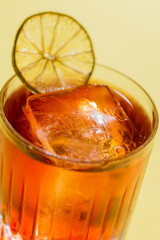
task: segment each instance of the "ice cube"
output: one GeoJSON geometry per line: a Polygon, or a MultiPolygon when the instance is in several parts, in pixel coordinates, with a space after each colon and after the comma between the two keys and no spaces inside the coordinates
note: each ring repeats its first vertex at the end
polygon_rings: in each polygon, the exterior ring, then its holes
{"type": "Polygon", "coordinates": [[[91,85],[87,85],[78,88],[66,91],[62,91],[51,93],[34,95],[28,98],[27,103],[24,109],[27,118],[30,123],[31,128],[44,148],[51,152],[64,156],[72,157],[85,160],[96,160],[104,158],[115,157],[119,156],[131,151],[143,143],[143,139],[134,126],[126,114],[123,108],[107,86],[91,85]]]}

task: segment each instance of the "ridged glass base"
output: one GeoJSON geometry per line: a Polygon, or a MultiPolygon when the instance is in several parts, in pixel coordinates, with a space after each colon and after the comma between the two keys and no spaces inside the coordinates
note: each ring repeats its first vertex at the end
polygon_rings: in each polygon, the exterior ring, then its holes
{"type": "MultiPolygon", "coordinates": [[[[2,221],[2,217],[0,215],[0,239],[5,240],[9,240],[13,239],[17,240],[15,239],[19,240],[17,239],[21,240],[22,238],[19,236],[15,236],[11,233],[10,228],[8,225],[3,223],[2,221]]],[[[19,235],[18,233],[17,235],[19,235]]]]}
{"type": "MultiPolygon", "coordinates": [[[[53,238],[51,239],[41,237],[37,237],[32,239],[29,237],[25,236],[21,237],[22,236],[18,233],[19,234],[14,234],[12,233],[8,224],[4,224],[2,220],[2,216],[0,216],[0,240],[27,240],[31,239],[31,240],[35,239],[36,240],[54,240],[53,238]]],[[[118,238],[112,238],[109,240],[122,240],[120,235],[120,237],[118,238]]],[[[82,237],[73,238],[76,240],[88,240],[86,239],[82,239],[82,237]]],[[[57,239],[60,240],[66,240],[64,239],[57,239]]],[[[102,240],[100,239],[102,238],[98,239],[96,240],[102,240]]],[[[92,240],[94,240],[93,238],[92,240]]]]}

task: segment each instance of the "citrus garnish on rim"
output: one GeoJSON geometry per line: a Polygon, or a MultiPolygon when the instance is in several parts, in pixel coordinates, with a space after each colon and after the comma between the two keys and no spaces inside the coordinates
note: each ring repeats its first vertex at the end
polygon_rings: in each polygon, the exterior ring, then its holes
{"type": "Polygon", "coordinates": [[[32,91],[41,93],[53,91],[61,89],[65,89],[82,85],[86,83],[94,68],[94,55],[91,41],[89,36],[85,30],[76,20],[69,16],[54,12],[45,12],[43,13],[39,13],[26,19],[20,27],[17,33],[13,49],[12,62],[13,60],[13,66],[17,74],[27,87],[29,87],[32,91]]]}

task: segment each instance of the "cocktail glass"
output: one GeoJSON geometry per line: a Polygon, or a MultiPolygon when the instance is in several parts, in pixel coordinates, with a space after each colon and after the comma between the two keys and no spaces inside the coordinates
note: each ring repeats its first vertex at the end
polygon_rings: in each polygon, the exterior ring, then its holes
{"type": "Polygon", "coordinates": [[[26,97],[28,93],[17,76],[12,77],[3,87],[0,94],[0,124],[1,128],[0,157],[0,192],[1,214],[1,238],[8,239],[45,239],[64,240],[62,239],[76,240],[85,239],[119,240],[124,238],[130,217],[135,204],[153,144],[158,125],[158,116],[156,108],[152,100],[142,87],[123,74],[108,67],[97,65],[88,83],[106,84],[117,90],[121,93],[125,93],[130,97],[138,100],[139,104],[143,107],[147,115],[146,120],[142,122],[141,115],[132,115],[133,120],[140,129],[142,135],[147,130],[147,139],[141,146],[124,156],[117,157],[117,159],[103,160],[91,162],[83,162],[53,154],[46,151],[28,141],[15,131],[5,116],[7,115],[9,119],[13,113],[15,114],[20,101],[26,97]],[[21,88],[25,93],[20,96],[18,88],[21,88]]]}

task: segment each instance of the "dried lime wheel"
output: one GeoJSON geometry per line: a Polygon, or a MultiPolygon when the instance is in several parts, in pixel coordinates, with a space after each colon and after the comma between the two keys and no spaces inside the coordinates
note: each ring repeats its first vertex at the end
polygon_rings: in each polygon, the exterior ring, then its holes
{"type": "Polygon", "coordinates": [[[18,31],[15,39],[12,56],[13,66],[16,73],[27,87],[28,87],[34,92],[42,93],[47,92],[75,87],[86,84],[93,70],[95,59],[92,44],[89,36],[85,30],[76,20],[69,16],[54,12],[42,12],[44,13],[39,13],[28,18],[23,22],[18,31]]]}

